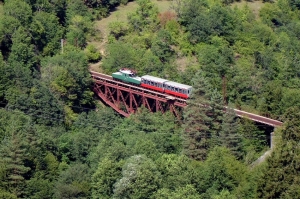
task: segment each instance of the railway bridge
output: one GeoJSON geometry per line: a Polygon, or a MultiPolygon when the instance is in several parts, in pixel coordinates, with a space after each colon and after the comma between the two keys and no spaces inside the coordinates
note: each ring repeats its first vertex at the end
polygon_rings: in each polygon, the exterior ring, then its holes
{"type": "MultiPolygon", "coordinates": [[[[167,94],[161,93],[140,87],[134,85],[128,84],[114,80],[111,76],[104,74],[92,71],[90,71],[92,77],[94,82],[93,90],[101,99],[104,102],[111,107],[116,111],[127,118],[131,114],[135,113],[138,108],[143,105],[152,112],[162,112],[171,111],[175,116],[179,118],[180,116],[181,109],[187,106],[186,100],[172,96],[167,94]]],[[[281,126],[282,122],[265,117],[255,114],[243,111],[237,109],[233,109],[238,117],[246,117],[253,121],[274,127],[281,126]]]]}

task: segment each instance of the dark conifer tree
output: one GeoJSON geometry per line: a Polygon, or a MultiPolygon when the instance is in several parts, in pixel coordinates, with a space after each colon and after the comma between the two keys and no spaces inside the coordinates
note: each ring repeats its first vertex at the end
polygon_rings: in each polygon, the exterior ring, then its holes
{"type": "Polygon", "coordinates": [[[299,167],[300,158],[299,153],[300,155],[300,110],[298,107],[294,107],[287,110],[284,121],[286,121],[282,130],[276,132],[277,135],[281,133],[281,135],[276,144],[276,148],[272,155],[267,162],[268,163],[266,171],[258,185],[258,194],[259,198],[271,199],[272,198],[284,198],[293,199],[300,198],[300,185],[299,181],[300,171],[300,165],[299,167]]]}
{"type": "Polygon", "coordinates": [[[238,158],[241,157],[241,141],[242,143],[241,137],[242,136],[238,135],[238,120],[235,118],[237,117],[233,109],[228,107],[224,115],[222,123],[222,128],[219,134],[220,141],[220,145],[229,149],[232,153],[234,155],[238,158]]]}
{"type": "Polygon", "coordinates": [[[6,189],[7,190],[8,190],[12,193],[18,196],[22,196],[25,183],[24,175],[31,169],[29,167],[24,166],[24,161],[27,155],[26,150],[22,141],[22,139],[18,133],[13,133],[11,137],[4,146],[3,145],[0,151],[0,163],[5,166],[5,171],[6,175],[4,176],[3,183],[6,189]]]}
{"type": "Polygon", "coordinates": [[[209,108],[208,116],[212,118],[211,121],[210,127],[211,137],[210,144],[210,148],[212,148],[218,145],[219,145],[220,141],[219,135],[222,128],[222,124],[224,112],[223,99],[222,95],[215,89],[214,89],[212,93],[211,93],[209,105],[210,105],[210,110],[209,108]]]}
{"type": "Polygon", "coordinates": [[[188,105],[184,112],[184,122],[183,126],[184,132],[183,150],[186,155],[194,159],[199,160],[205,160],[208,151],[211,147],[216,146],[218,133],[219,133],[222,120],[222,112],[223,108],[220,104],[221,98],[215,89],[213,92],[211,86],[203,74],[203,71],[199,71],[193,80],[193,89],[191,97],[188,101],[188,105]],[[215,139],[210,139],[213,137],[215,139]]]}

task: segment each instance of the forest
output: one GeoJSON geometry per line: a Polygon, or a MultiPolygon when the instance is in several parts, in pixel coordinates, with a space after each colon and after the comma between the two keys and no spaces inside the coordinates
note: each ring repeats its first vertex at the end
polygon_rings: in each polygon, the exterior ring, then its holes
{"type": "Polygon", "coordinates": [[[70,199],[77,198],[100,199],[227,199],[252,198],[275,199],[279,198],[294,199],[300,198],[300,36],[300,0],[272,0],[254,1],[262,4],[257,14],[246,4],[239,6],[242,2],[231,0],[173,0],[169,10],[160,12],[154,0],[135,0],[139,7],[128,15],[126,21],[115,21],[110,23],[107,38],[95,26],[95,22],[110,16],[119,6],[126,6],[129,0],[50,0],[1,0],[0,5],[0,145],[0,199],[70,199]],[[143,107],[128,118],[124,118],[102,103],[92,90],[93,82],[89,72],[89,65],[100,62],[99,71],[109,75],[122,67],[134,69],[141,75],[147,74],[194,86],[193,91],[180,121],[170,113],[151,113],[143,107]],[[266,160],[259,164],[253,164],[261,155],[270,150],[270,138],[264,126],[236,116],[232,107],[283,121],[283,126],[274,129],[275,146],[266,160]],[[107,44],[103,54],[91,41],[105,39],[107,44]],[[224,105],[228,105],[228,111],[224,112],[224,105]]]}

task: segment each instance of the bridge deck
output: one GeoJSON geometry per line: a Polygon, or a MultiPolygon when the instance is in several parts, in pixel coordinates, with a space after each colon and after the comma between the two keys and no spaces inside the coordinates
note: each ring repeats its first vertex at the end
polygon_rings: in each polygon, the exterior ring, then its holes
{"type": "MultiPolygon", "coordinates": [[[[161,93],[147,89],[129,84],[114,80],[111,76],[93,71],[90,71],[91,74],[96,83],[101,83],[103,80],[109,83],[111,83],[110,86],[117,86],[118,88],[122,88],[125,90],[129,87],[134,90],[140,93],[143,93],[143,95],[148,94],[149,96],[158,97],[163,99],[170,100],[170,99],[175,100],[175,105],[182,107],[187,105],[185,99],[178,98],[171,95],[161,93]]],[[[240,117],[246,117],[253,121],[269,125],[274,127],[283,125],[282,124],[282,122],[277,120],[272,119],[255,114],[243,111],[236,109],[234,109],[235,113],[240,117]]]]}

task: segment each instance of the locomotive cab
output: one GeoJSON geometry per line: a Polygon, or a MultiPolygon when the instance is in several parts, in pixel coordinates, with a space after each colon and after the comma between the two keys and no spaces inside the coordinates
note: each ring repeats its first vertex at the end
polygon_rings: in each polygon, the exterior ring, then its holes
{"type": "Polygon", "coordinates": [[[133,70],[128,69],[124,68],[123,68],[119,70],[120,71],[112,74],[113,79],[127,83],[138,85],[140,85],[141,81],[141,78],[137,76],[136,77],[136,72],[133,70]]]}

